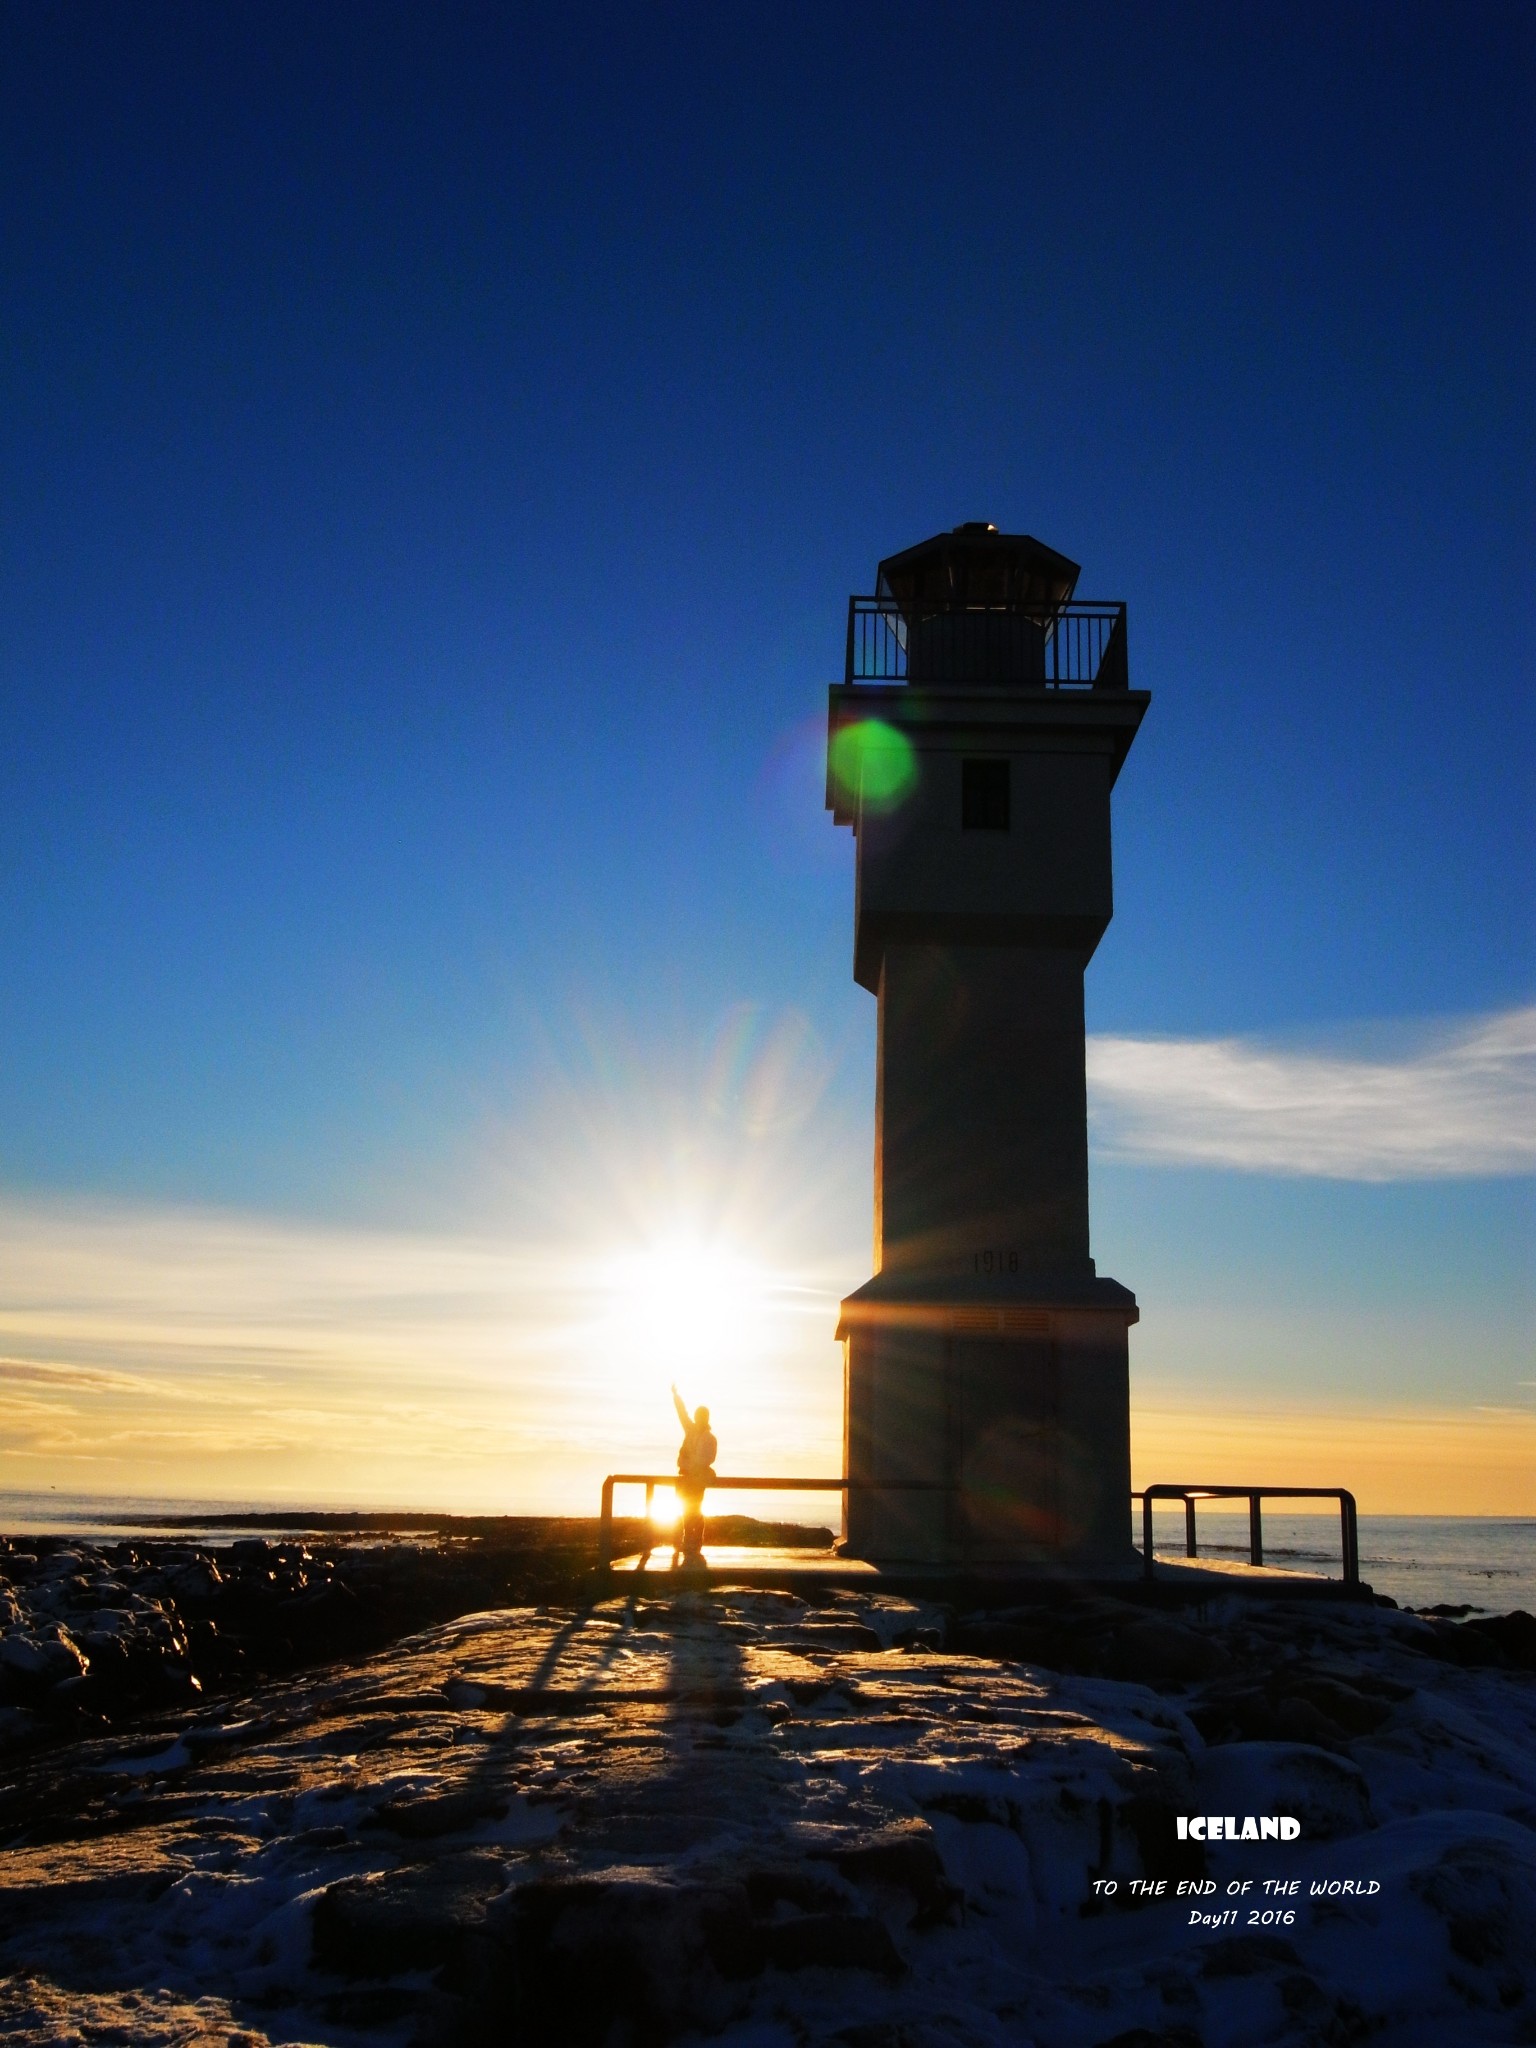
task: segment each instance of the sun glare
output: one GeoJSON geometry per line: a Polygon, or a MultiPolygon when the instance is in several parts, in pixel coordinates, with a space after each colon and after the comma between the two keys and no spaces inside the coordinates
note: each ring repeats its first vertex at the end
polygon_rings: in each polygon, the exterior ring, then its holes
{"type": "Polygon", "coordinates": [[[697,1237],[678,1236],[612,1259],[604,1275],[608,1306],[604,1332],[606,1353],[633,1374],[655,1375],[662,1386],[675,1380],[689,1405],[719,1401],[729,1393],[739,1394],[765,1349],[768,1277],[762,1269],[731,1248],[697,1237]]]}

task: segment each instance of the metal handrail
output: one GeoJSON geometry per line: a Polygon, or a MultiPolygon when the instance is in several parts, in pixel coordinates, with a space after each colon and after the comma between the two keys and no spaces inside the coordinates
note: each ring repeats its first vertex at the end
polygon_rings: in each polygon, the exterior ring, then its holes
{"type": "Polygon", "coordinates": [[[1143,1569],[1146,1580],[1154,1577],[1152,1514],[1155,1499],[1183,1500],[1185,1509],[1186,1557],[1197,1558],[1196,1527],[1196,1502],[1203,1499],[1245,1498],[1249,1501],[1250,1561],[1253,1566],[1263,1565],[1262,1500],[1277,1498],[1337,1499],[1340,1505],[1343,1582],[1354,1589],[1360,1585],[1357,1510],[1353,1493],[1343,1488],[1200,1486],[1157,1483],[1131,1495],[1143,1503],[1143,1569]]]}
{"type": "Polygon", "coordinates": [[[845,683],[902,683],[954,685],[1021,685],[1052,689],[1124,690],[1128,685],[1125,603],[1076,600],[1058,605],[1029,601],[993,606],[922,604],[885,595],[853,596],[849,600],[845,683]]]}
{"type": "MultiPolygon", "coordinates": [[[[948,1492],[954,1490],[945,1482],[909,1481],[857,1481],[841,1475],[834,1478],[784,1477],[718,1477],[709,1483],[711,1492],[754,1490],[823,1492],[886,1491],[948,1492]]],[[[667,1473],[618,1473],[607,1475],[602,1484],[599,1539],[599,1566],[610,1564],[612,1551],[613,1492],[616,1485],[627,1484],[645,1486],[644,1520],[650,1520],[656,1486],[675,1486],[679,1476],[675,1471],[667,1473]]]]}

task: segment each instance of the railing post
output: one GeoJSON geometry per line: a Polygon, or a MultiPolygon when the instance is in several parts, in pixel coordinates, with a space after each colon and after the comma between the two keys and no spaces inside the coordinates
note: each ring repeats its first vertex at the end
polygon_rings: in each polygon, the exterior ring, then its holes
{"type": "Polygon", "coordinates": [[[1349,1491],[1340,1489],[1342,1552],[1344,1578],[1347,1585],[1356,1587],[1360,1584],[1357,1511],[1354,1497],[1349,1491]]]}
{"type": "Polygon", "coordinates": [[[1150,1581],[1154,1575],[1153,1538],[1153,1499],[1150,1489],[1143,1493],[1143,1533],[1144,1577],[1150,1581]]]}
{"type": "Polygon", "coordinates": [[[1128,688],[1128,665],[1126,631],[1126,608],[1123,603],[1117,606],[1115,617],[1091,682],[1095,688],[1122,690],[1128,688]]]}
{"type": "Polygon", "coordinates": [[[601,1498],[599,1542],[599,1565],[604,1568],[611,1562],[612,1540],[613,1476],[609,1475],[604,1479],[601,1498]]]}
{"type": "Polygon", "coordinates": [[[1261,1494],[1253,1491],[1249,1496],[1250,1538],[1250,1562],[1253,1567],[1263,1566],[1263,1555],[1261,1494]]]}
{"type": "Polygon", "coordinates": [[[1184,1500],[1185,1518],[1186,1556],[1193,1559],[1198,1556],[1196,1526],[1196,1503],[1193,1496],[1186,1495],[1184,1500]]]}
{"type": "Polygon", "coordinates": [[[851,596],[849,600],[845,676],[845,681],[850,684],[855,680],[855,620],[856,598],[851,596]]]}

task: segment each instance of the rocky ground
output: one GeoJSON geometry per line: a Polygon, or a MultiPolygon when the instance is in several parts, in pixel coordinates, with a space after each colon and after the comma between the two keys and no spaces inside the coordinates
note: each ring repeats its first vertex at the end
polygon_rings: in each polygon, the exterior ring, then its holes
{"type": "MultiPolygon", "coordinates": [[[[54,1536],[0,1539],[0,1755],[35,1742],[82,1734],[156,1707],[189,1706],[255,1678],[376,1647],[418,1625],[512,1599],[579,1597],[597,1558],[596,1521],[506,1518],[480,1523],[448,1519],[404,1540],[377,1530],[297,1537],[245,1534],[217,1542],[146,1538],[105,1544],[54,1536]]],[[[332,1516],[330,1523],[383,1522],[384,1518],[332,1516]]]]}
{"type": "MultiPolygon", "coordinates": [[[[438,1622],[382,1651],[240,1685],[211,1672],[209,1695],[182,1690],[122,1721],[60,1724],[43,1705],[0,1790],[0,2036],[27,2044],[333,2044],[532,2043],[611,2048],[713,2039],[728,2048],[929,2048],[1034,2043],[1046,2048],[1536,2042],[1536,1626],[1528,1617],[1461,1625],[1356,1604],[1223,1601],[1179,1616],[1103,1598],[963,1615],[889,1596],[723,1590],[504,1608],[438,1622]],[[1293,1813],[1299,1841],[1205,1846],[1176,1837],[1175,1815],[1293,1813]]],[[[169,1661],[197,1676],[195,1620],[145,1576],[111,1640],[185,1636],[169,1661]]],[[[89,1662],[53,1684],[91,1679],[97,1637],[56,1597],[57,1635],[45,1635],[38,1586],[60,1583],[62,1547],[27,1588],[26,1641],[71,1642],[89,1662]]],[[[244,1552],[217,1567],[228,1584],[257,1562],[291,1600],[358,1574],[244,1552]]],[[[197,1564],[140,1557],[164,1576],[197,1564]]]]}
{"type": "MultiPolygon", "coordinates": [[[[0,1537],[0,1752],[98,1729],[154,1707],[190,1705],[253,1679],[377,1647],[422,1624],[486,1605],[583,1597],[598,1558],[599,1524],[592,1518],[332,1515],[320,1516],[306,1535],[230,1535],[221,1541],[144,1538],[103,1544],[64,1536],[0,1537]]],[[[831,1531],[722,1515],[709,1521],[711,1541],[749,1546],[831,1545],[831,1531]]],[[[639,1547],[644,1524],[616,1519],[613,1536],[625,1547],[639,1547]]]]}

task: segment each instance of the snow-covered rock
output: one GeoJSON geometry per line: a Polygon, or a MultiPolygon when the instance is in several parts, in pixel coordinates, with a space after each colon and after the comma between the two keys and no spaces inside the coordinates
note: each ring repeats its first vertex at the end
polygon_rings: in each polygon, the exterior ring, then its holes
{"type": "Polygon", "coordinates": [[[1521,1670],[1442,1657],[1435,1633],[1384,1609],[1223,1606],[1175,1625],[1216,1652],[1151,1650],[1115,1602],[1005,1624],[1040,1636],[1072,1671],[1021,1656],[1018,1635],[974,1654],[984,1623],[903,1601],[722,1591],[481,1613],[412,1634],[384,1653],[12,1763],[0,1815],[14,1845],[0,1864],[0,1962],[17,1972],[0,2004],[0,2031],[33,2048],[116,2025],[123,2040],[400,2047],[481,2038],[812,2048],[1198,2041],[1205,2046],[1528,2042],[1536,2032],[1536,1691],[1521,1670]],[[1280,1812],[1302,1821],[1295,1843],[1180,1840],[1178,1815],[1280,1812]],[[1239,1724],[1310,1696],[1328,1725],[1326,1744],[1245,1735],[1239,1724]],[[1136,1655],[1138,1677],[1106,1668],[1136,1655]]]}

